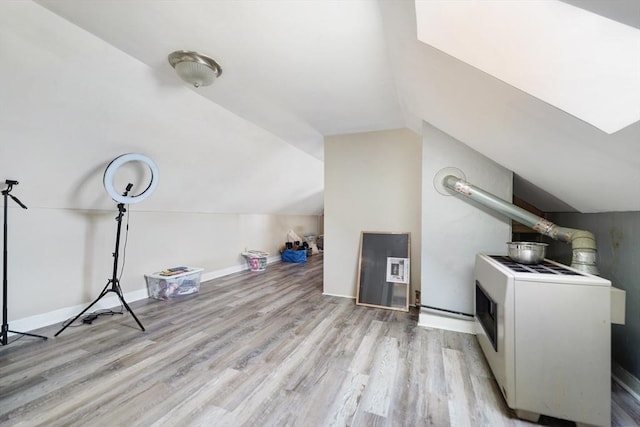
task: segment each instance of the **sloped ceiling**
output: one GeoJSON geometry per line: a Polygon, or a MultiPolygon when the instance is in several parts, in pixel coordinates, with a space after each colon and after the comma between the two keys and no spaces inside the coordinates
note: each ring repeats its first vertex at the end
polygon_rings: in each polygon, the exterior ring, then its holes
{"type": "MultiPolygon", "coordinates": [[[[150,66],[33,2],[0,2],[0,49],[5,66],[0,67],[2,94],[0,121],[0,169],[2,177],[19,180],[18,196],[31,208],[84,210],[89,209],[112,210],[115,206],[102,187],[103,172],[110,161],[123,153],[136,152],[147,154],[156,162],[160,171],[158,189],[144,202],[132,206],[133,210],[173,212],[237,214],[320,214],[323,208],[323,162],[265,129],[210,100],[176,80],[172,69],[164,70],[165,65],[150,66]]],[[[134,192],[140,191],[142,180],[135,182],[134,192]]]]}
{"type": "Polygon", "coordinates": [[[640,30],[562,2],[505,2],[501,1],[457,2],[432,0],[416,2],[418,39],[580,119],[605,132],[610,134],[640,120],[640,63],[637,52],[640,45],[640,30]],[[568,22],[572,30],[567,31],[568,22]]]}
{"type": "Polygon", "coordinates": [[[390,69],[387,60],[379,9],[372,1],[230,1],[166,1],[144,0],[136,1],[102,0],[87,2],[75,0],[44,0],[37,2],[150,67],[163,84],[178,87],[184,86],[167,62],[167,55],[176,50],[194,50],[213,57],[223,67],[223,76],[213,85],[196,91],[201,95],[320,159],[323,155],[323,136],[328,135],[402,127],[403,123],[390,69]]]}
{"type": "MultiPolygon", "coordinates": [[[[41,0],[37,3],[85,31],[84,40],[96,38],[121,51],[121,55],[99,45],[92,62],[105,52],[104,70],[95,75],[100,85],[121,92],[130,85],[119,78],[133,67],[139,73],[146,68],[149,84],[131,80],[144,87],[144,94],[155,100],[152,90],[161,91],[163,102],[176,106],[163,112],[162,119],[182,125],[193,124],[199,130],[197,138],[206,139],[211,127],[201,123],[215,113],[222,126],[221,108],[237,123],[224,137],[253,141],[268,140],[282,151],[281,140],[320,162],[324,135],[407,127],[419,132],[424,119],[577,210],[585,212],[640,210],[640,123],[635,123],[610,135],[459,60],[417,40],[415,4],[410,1],[233,1],[229,0],[176,2],[97,0],[89,2],[74,0],[41,0]],[[166,54],[179,49],[196,50],[215,58],[224,68],[223,76],[209,88],[187,89],[167,63],[166,54]],[[108,75],[119,76],[110,83],[108,75]]],[[[314,180],[313,189],[287,188],[290,196],[314,201],[315,207],[300,209],[304,212],[317,211],[319,190],[314,180]]],[[[143,131],[132,124],[109,136],[118,141],[143,131]]],[[[194,178],[208,175],[202,160],[184,168],[194,178]]],[[[160,152],[172,152],[176,146],[161,135],[156,140],[160,152]]],[[[120,107],[118,98],[102,97],[108,115],[120,107]]],[[[295,155],[296,163],[304,170],[319,168],[312,160],[295,155]]],[[[636,11],[633,1],[608,2],[604,0],[588,3],[617,3],[636,11]]],[[[96,123],[83,123],[86,129],[103,127],[96,118],[96,123]]],[[[204,151],[214,157],[218,153],[210,146],[204,151]]],[[[47,40],[40,40],[43,52],[48,50],[47,40]]],[[[43,63],[42,72],[56,77],[43,63]]],[[[82,58],[76,58],[75,66],[82,67],[82,58]]],[[[37,40],[38,29],[32,29],[33,40],[37,40]]],[[[231,176],[237,167],[227,165],[231,176]]],[[[278,211],[284,208],[273,206],[268,211],[278,211]]],[[[616,9],[613,4],[603,10],[616,9]]],[[[203,206],[203,210],[219,208],[203,206]]]]}
{"type": "MultiPolygon", "coordinates": [[[[398,92],[406,117],[417,122],[423,119],[519,175],[522,179],[563,202],[562,210],[568,205],[582,212],[590,212],[640,210],[640,122],[636,122],[613,134],[608,134],[557,108],[536,98],[433,47],[417,41],[415,8],[403,2],[382,2],[380,6],[385,25],[385,31],[398,92]]],[[[636,2],[634,8],[640,15],[640,3],[636,2]]],[[[640,45],[637,59],[640,64],[640,45]]],[[[474,177],[466,176],[472,183],[474,177]]],[[[613,8],[616,2],[609,2],[613,8]]]]}

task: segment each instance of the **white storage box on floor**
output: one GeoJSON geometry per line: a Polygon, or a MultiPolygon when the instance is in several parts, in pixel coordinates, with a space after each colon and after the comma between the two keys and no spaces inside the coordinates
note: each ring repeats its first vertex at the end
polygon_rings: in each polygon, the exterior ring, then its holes
{"type": "Polygon", "coordinates": [[[266,270],[269,253],[263,251],[255,250],[250,250],[242,253],[242,255],[246,258],[249,268],[253,271],[262,271],[266,270]]]}
{"type": "Polygon", "coordinates": [[[145,275],[148,291],[150,297],[162,300],[166,300],[185,295],[196,293],[199,291],[202,268],[186,267],[178,267],[173,269],[169,269],[161,272],[145,275]],[[181,271],[178,273],[175,271],[181,271]]]}

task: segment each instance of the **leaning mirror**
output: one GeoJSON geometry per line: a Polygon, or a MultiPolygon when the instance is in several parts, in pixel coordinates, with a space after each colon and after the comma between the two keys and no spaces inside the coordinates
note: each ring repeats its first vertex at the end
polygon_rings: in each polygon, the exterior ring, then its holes
{"type": "Polygon", "coordinates": [[[356,304],[360,305],[405,311],[409,311],[410,261],[410,233],[376,232],[366,232],[362,231],[361,235],[356,304]]]}

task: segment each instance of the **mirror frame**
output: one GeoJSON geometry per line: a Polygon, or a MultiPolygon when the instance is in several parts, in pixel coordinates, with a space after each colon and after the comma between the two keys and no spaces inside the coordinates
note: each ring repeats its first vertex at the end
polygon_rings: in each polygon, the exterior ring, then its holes
{"type": "Polygon", "coordinates": [[[410,274],[410,232],[379,232],[361,231],[360,252],[358,270],[356,304],[364,306],[409,312],[410,274]],[[397,304],[393,302],[398,298],[404,298],[404,302],[397,304]]]}

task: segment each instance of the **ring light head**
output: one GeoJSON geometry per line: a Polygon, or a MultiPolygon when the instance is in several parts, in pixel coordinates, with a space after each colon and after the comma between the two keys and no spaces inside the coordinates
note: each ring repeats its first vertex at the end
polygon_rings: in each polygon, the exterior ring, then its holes
{"type": "Polygon", "coordinates": [[[113,200],[120,203],[129,204],[140,202],[145,199],[154,191],[157,186],[158,180],[158,169],[154,162],[148,157],[142,154],[136,153],[128,153],[120,156],[111,161],[105,170],[103,178],[104,188],[113,200]],[[145,164],[148,168],[150,172],[150,180],[148,185],[145,190],[138,194],[130,196],[126,195],[130,189],[130,183],[124,195],[119,193],[115,188],[114,181],[117,170],[122,166],[130,162],[140,162],[145,164]]]}

